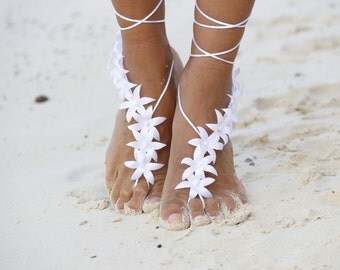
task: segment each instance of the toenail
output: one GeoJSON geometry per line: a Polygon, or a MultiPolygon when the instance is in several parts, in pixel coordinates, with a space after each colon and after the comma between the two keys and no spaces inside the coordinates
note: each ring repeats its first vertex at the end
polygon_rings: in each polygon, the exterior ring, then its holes
{"type": "Polygon", "coordinates": [[[178,213],[173,213],[175,214],[171,214],[168,218],[168,222],[171,224],[174,224],[183,222],[183,218],[182,214],[178,213]]]}

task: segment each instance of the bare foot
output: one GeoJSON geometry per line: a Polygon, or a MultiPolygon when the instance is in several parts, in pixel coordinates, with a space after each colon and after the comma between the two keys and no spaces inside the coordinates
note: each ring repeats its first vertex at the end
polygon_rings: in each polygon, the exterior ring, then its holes
{"type": "MultiPolygon", "coordinates": [[[[188,167],[180,163],[184,157],[193,157],[194,147],[188,144],[188,141],[198,136],[186,121],[177,106],[175,114],[173,128],[173,136],[171,146],[171,153],[169,161],[168,170],[163,190],[161,202],[160,222],[164,227],[174,230],[181,230],[190,226],[190,224],[197,225],[207,224],[214,220],[221,220],[232,211],[236,209],[239,203],[245,203],[247,199],[244,187],[235,174],[232,145],[230,141],[221,151],[216,151],[217,157],[216,162],[214,166],[218,173],[218,176],[209,175],[216,179],[214,183],[208,186],[209,191],[213,194],[213,199],[205,199],[205,210],[199,197],[191,200],[188,205],[189,189],[184,189],[176,190],[175,187],[181,182],[183,171],[188,167]]],[[[207,123],[212,123],[216,122],[216,117],[214,109],[219,109],[227,107],[230,98],[225,94],[231,91],[231,68],[226,74],[226,69],[224,64],[210,59],[199,60],[195,59],[190,59],[183,72],[180,83],[182,104],[185,112],[195,125],[204,127],[208,131],[209,129],[204,125],[207,123]]]]}
{"type": "MultiPolygon", "coordinates": [[[[158,163],[165,164],[161,169],[153,171],[155,179],[155,183],[149,187],[144,178],[141,178],[135,187],[135,181],[130,180],[134,171],[124,165],[124,161],[134,160],[134,153],[133,149],[126,144],[135,140],[132,133],[128,128],[133,122],[127,123],[125,116],[127,110],[120,110],[117,115],[114,131],[106,155],[106,186],[110,194],[111,200],[116,210],[123,211],[127,214],[135,214],[143,212],[141,211],[149,212],[158,207],[167,170],[167,166],[170,149],[173,114],[174,116],[176,94],[175,90],[177,84],[176,80],[180,67],[178,63],[177,64],[167,91],[153,116],[155,117],[159,116],[166,117],[166,121],[157,127],[160,134],[160,142],[166,144],[167,146],[158,151],[158,163]]],[[[173,55],[165,37],[160,35],[156,37],[142,35],[140,41],[135,34],[131,40],[127,35],[123,43],[124,65],[128,71],[129,69],[128,78],[131,83],[142,84],[141,96],[147,96],[155,99],[153,107],[161,94],[168,78],[173,57],[173,55]]],[[[174,55],[176,59],[179,57],[174,55]]]]}

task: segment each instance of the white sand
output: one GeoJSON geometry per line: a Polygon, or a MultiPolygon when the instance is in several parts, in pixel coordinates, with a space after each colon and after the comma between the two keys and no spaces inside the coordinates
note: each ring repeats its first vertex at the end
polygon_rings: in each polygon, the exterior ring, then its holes
{"type": "MultiPolygon", "coordinates": [[[[1,155],[0,162],[0,269],[215,269],[340,269],[340,186],[339,182],[340,154],[340,4],[337,0],[312,1],[258,1],[244,40],[239,60],[246,89],[240,105],[240,121],[234,134],[237,170],[248,190],[252,215],[251,219],[239,225],[211,225],[174,233],[157,227],[156,214],[127,217],[115,214],[107,205],[103,182],[103,156],[113,126],[117,103],[117,96],[105,67],[115,34],[112,28],[113,14],[109,1],[77,1],[10,0],[0,2],[1,33],[0,46],[0,121],[1,125],[0,142],[1,155]],[[38,94],[46,94],[51,100],[40,105],[33,102],[38,94]],[[256,166],[247,165],[246,158],[251,158],[256,166]]],[[[187,59],[191,36],[192,1],[172,0],[168,2],[168,31],[171,40],[183,58],[187,59]]]]}

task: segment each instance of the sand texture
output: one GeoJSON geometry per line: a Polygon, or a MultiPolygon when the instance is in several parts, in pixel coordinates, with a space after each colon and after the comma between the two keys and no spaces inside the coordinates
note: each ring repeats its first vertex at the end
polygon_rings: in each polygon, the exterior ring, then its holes
{"type": "MultiPolygon", "coordinates": [[[[335,0],[296,1],[292,0],[258,1],[243,41],[237,65],[241,67],[240,78],[245,88],[239,107],[239,119],[233,137],[238,176],[243,180],[249,195],[249,204],[228,219],[228,224],[213,224],[203,227],[195,227],[179,232],[171,232],[158,227],[157,213],[128,217],[114,213],[104,188],[104,155],[113,126],[119,98],[106,69],[106,63],[114,41],[116,28],[110,1],[30,1],[13,0],[0,2],[0,126],[0,269],[102,269],[175,270],[274,269],[340,269],[340,16],[340,2],[335,0]]],[[[191,37],[193,1],[168,0],[167,5],[168,32],[170,40],[185,62],[188,57],[191,37]]]]}

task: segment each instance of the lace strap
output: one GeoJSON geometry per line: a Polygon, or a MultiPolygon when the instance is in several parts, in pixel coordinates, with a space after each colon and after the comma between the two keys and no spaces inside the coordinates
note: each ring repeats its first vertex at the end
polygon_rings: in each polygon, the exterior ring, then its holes
{"type": "MultiPolygon", "coordinates": [[[[237,28],[245,28],[246,25],[249,19],[249,16],[245,19],[238,23],[234,24],[223,22],[213,18],[207,14],[198,6],[197,1],[195,7],[197,9],[200,14],[208,20],[218,25],[211,25],[202,23],[198,21],[194,17],[194,23],[199,26],[204,28],[221,30],[237,28]]],[[[220,56],[220,55],[224,55],[229,53],[235,50],[240,46],[240,42],[233,47],[227,50],[219,52],[213,53],[209,52],[205,50],[200,46],[199,45],[194,36],[193,39],[194,46],[201,52],[199,53],[191,53],[191,57],[211,57],[222,62],[233,65],[234,61],[227,60],[221,57],[220,56]]]]}
{"type": "Polygon", "coordinates": [[[115,12],[116,16],[117,16],[120,18],[133,23],[132,25],[125,27],[123,27],[119,26],[120,30],[122,31],[129,30],[138,26],[144,23],[164,23],[165,21],[165,19],[155,20],[147,20],[154,15],[164,1],[165,0],[160,0],[158,4],[156,6],[147,16],[142,19],[132,19],[125,16],[121,14],[116,10],[114,8],[115,12]]]}
{"type": "Polygon", "coordinates": [[[208,15],[204,12],[203,13],[202,9],[198,6],[197,1],[195,7],[197,9],[199,13],[207,19],[219,25],[216,26],[212,25],[210,25],[199,22],[194,18],[194,23],[202,27],[214,29],[222,29],[241,28],[245,28],[246,25],[249,19],[249,15],[247,18],[240,22],[236,24],[226,23],[218,20],[208,15]]]}
{"type": "Polygon", "coordinates": [[[195,131],[199,136],[200,134],[198,128],[197,128],[187,115],[184,111],[181,100],[180,86],[178,86],[178,93],[177,95],[179,108],[182,114],[185,119],[195,131]]]}
{"type": "Polygon", "coordinates": [[[167,90],[170,83],[172,74],[174,69],[174,61],[173,59],[171,66],[167,80],[166,85],[165,85],[163,90],[160,96],[157,101],[153,110],[153,112],[155,112],[163,98],[167,90]]]}

